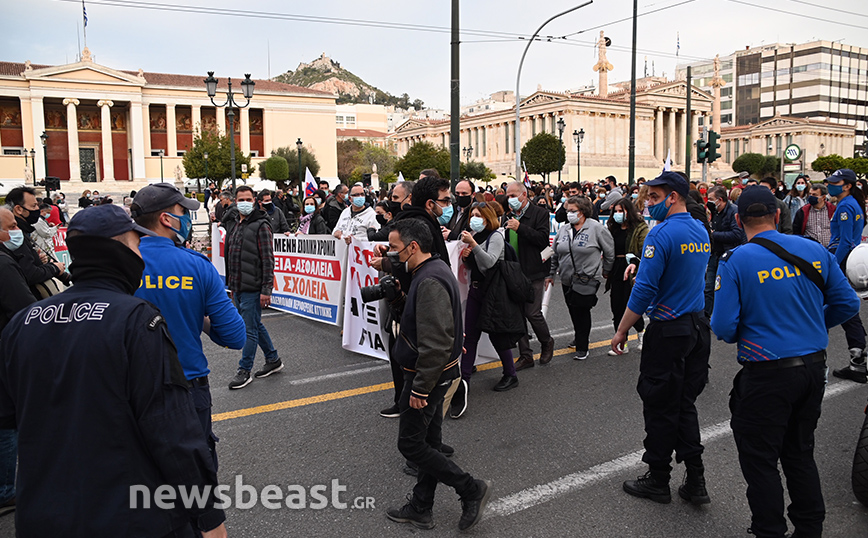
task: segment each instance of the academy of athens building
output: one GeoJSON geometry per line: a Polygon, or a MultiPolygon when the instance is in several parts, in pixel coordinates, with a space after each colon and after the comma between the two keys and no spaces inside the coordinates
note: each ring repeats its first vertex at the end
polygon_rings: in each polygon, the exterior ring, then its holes
{"type": "MultiPolygon", "coordinates": [[[[120,70],[97,64],[86,49],[80,62],[56,66],[0,61],[0,179],[43,178],[47,175],[61,178],[61,189],[74,193],[85,188],[122,193],[162,178],[173,181],[185,151],[192,146],[195,133],[200,129],[216,129],[223,133],[228,131],[227,109],[215,107],[207,95],[204,80],[208,73],[185,75],[120,70]],[[47,134],[45,151],[40,137],[47,134]],[[34,174],[28,172],[35,165],[34,174]]],[[[253,164],[261,162],[277,147],[294,147],[298,139],[315,154],[321,166],[320,176],[337,177],[335,118],[335,94],[264,80],[255,80],[254,94],[249,106],[236,111],[234,137],[238,152],[251,155],[253,164]]],[[[242,73],[222,73],[217,69],[219,84],[214,101],[219,105],[226,101],[227,76],[232,76],[236,101],[243,105],[246,101],[241,92],[242,73]]]]}

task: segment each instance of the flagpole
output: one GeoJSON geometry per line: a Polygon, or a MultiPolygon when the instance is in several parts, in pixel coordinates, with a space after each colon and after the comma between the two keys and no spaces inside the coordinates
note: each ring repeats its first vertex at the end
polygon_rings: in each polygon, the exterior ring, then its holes
{"type": "Polygon", "coordinates": [[[83,27],[84,47],[86,50],[87,46],[87,35],[86,31],[87,25],[87,18],[85,2],[86,1],[82,0],[83,16],[83,27]]]}

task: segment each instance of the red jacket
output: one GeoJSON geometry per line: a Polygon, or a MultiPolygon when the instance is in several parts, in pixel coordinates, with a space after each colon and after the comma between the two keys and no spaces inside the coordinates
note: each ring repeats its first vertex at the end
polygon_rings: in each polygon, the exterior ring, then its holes
{"type": "MultiPolygon", "coordinates": [[[[808,218],[808,213],[812,206],[805,204],[796,214],[794,217],[793,226],[793,233],[802,236],[805,234],[806,225],[808,218]]],[[[833,204],[826,202],[826,207],[830,221],[837,207],[833,204]]]]}

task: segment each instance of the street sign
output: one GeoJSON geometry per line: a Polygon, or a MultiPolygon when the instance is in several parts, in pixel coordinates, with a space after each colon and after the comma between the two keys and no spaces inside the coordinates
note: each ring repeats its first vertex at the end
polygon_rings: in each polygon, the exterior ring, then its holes
{"type": "Polygon", "coordinates": [[[794,161],[801,156],[801,150],[799,146],[795,144],[791,144],[786,147],[784,154],[787,161],[794,161]]]}
{"type": "Polygon", "coordinates": [[[801,170],[801,162],[796,162],[794,163],[786,163],[783,165],[786,172],[802,171],[801,170]]]}
{"type": "Polygon", "coordinates": [[[241,169],[242,173],[246,173],[248,170],[247,164],[241,164],[241,169]]]}

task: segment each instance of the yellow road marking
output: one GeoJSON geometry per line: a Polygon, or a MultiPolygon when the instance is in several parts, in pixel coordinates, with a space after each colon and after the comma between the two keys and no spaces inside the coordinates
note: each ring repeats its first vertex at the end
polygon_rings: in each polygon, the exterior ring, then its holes
{"type": "MultiPolygon", "coordinates": [[[[369,386],[323,394],[320,395],[242,409],[212,415],[212,421],[216,422],[249,416],[336,400],[393,389],[393,383],[389,382],[369,386]]],[[[497,361],[477,365],[477,371],[489,370],[501,367],[501,363],[497,361]]],[[[589,348],[593,349],[610,346],[612,341],[601,341],[590,344],[589,348]]],[[[554,356],[566,355],[573,352],[571,348],[555,349],[554,356]]],[[[628,340],[635,340],[636,336],[631,336],[628,340]]],[[[540,354],[536,354],[533,358],[538,359],[540,354]]]]}

